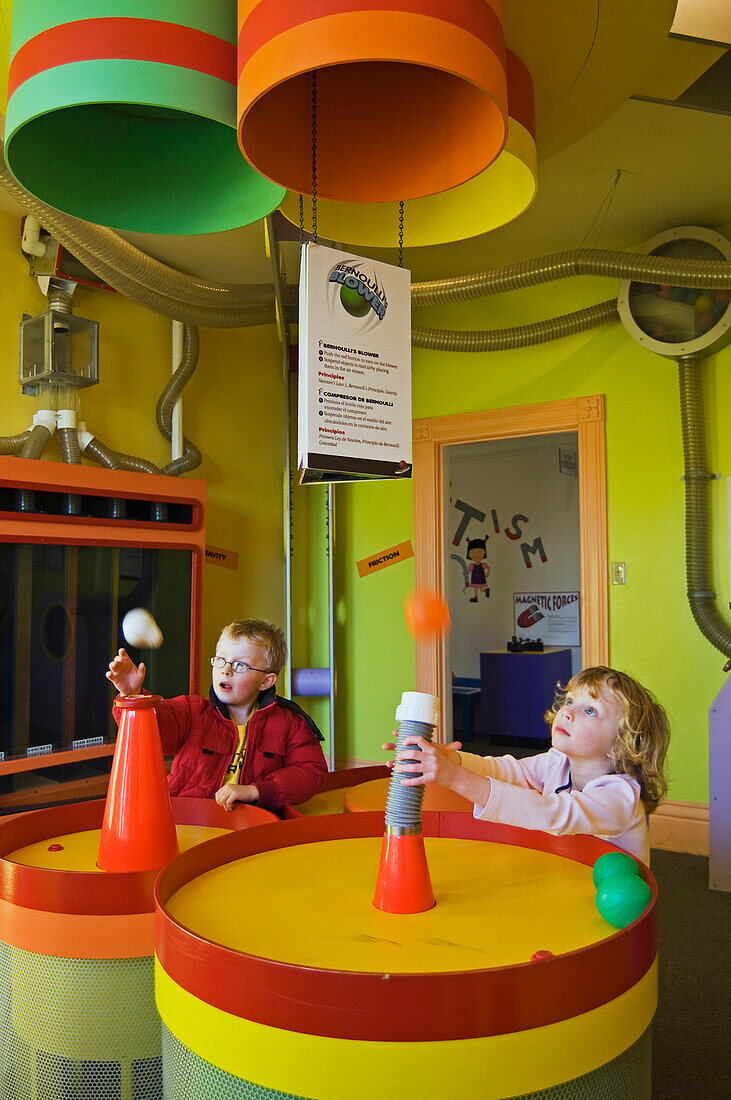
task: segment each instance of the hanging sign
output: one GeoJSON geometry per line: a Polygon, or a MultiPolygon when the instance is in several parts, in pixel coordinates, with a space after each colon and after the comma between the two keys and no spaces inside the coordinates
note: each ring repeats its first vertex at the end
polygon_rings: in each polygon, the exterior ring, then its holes
{"type": "Polygon", "coordinates": [[[514,593],[514,631],[517,636],[531,639],[539,638],[547,645],[579,646],[581,644],[579,611],[580,601],[578,592],[534,592],[530,593],[514,593]]]}
{"type": "Polygon", "coordinates": [[[298,460],[300,483],[411,478],[412,460],[410,273],[404,269],[320,245],[308,244],[301,254],[299,318],[298,460]]]}

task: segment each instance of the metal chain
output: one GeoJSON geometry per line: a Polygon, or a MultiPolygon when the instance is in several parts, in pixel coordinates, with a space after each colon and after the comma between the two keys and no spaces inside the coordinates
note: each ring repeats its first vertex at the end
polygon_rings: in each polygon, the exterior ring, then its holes
{"type": "Polygon", "coordinates": [[[302,248],[304,240],[304,203],[303,194],[299,193],[299,241],[300,249],[302,248]]]}
{"type": "Polygon", "coordinates": [[[403,250],[404,228],[404,204],[403,200],[399,202],[399,225],[398,266],[403,268],[403,250]]]}
{"type": "Polygon", "coordinates": [[[317,70],[313,70],[312,73],[312,223],[312,237],[313,243],[318,244],[317,223],[317,70]]]}

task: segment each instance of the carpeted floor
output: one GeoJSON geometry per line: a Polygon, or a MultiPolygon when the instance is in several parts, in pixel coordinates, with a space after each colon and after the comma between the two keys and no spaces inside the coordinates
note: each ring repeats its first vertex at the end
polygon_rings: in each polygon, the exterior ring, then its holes
{"type": "Polygon", "coordinates": [[[708,858],[653,849],[651,865],[659,887],[659,1004],[653,1027],[652,1100],[728,1100],[731,1096],[731,1016],[729,1011],[731,982],[731,894],[710,890],[708,886],[708,858]]]}

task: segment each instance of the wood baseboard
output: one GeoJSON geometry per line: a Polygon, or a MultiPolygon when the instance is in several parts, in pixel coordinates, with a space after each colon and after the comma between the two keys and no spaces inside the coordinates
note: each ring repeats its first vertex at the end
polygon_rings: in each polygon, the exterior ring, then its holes
{"type": "Polygon", "coordinates": [[[654,814],[650,816],[649,822],[651,847],[660,849],[709,856],[709,806],[705,803],[683,802],[671,800],[665,800],[654,814]]]}

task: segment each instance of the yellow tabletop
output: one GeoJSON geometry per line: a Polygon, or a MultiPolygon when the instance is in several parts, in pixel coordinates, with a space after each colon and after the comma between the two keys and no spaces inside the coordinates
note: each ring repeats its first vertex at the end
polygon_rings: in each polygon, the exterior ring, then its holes
{"type": "MultiPolygon", "coordinates": [[[[96,865],[102,829],[92,829],[49,837],[15,850],[7,855],[6,859],[25,866],[62,871],[93,872],[104,873],[96,865]]],[[[225,834],[228,830],[218,827],[184,824],[175,824],[179,850],[182,852],[206,840],[225,834]]]]}
{"type": "Polygon", "coordinates": [[[400,916],[379,911],[372,905],[382,838],[365,837],[327,841],[273,850],[236,860],[202,874],[175,893],[165,905],[172,917],[200,936],[236,950],[297,965],[348,970],[413,973],[470,970],[527,962],[537,950],[547,950],[557,954],[578,949],[615,933],[597,914],[590,867],[557,855],[505,844],[446,838],[425,838],[426,852],[437,905],[430,912],[400,916]]]}
{"type": "Polygon", "coordinates": [[[306,802],[298,805],[296,809],[306,816],[313,816],[342,813],[345,809],[344,799],[347,788],[335,788],[335,789],[319,792],[306,802]]]}

